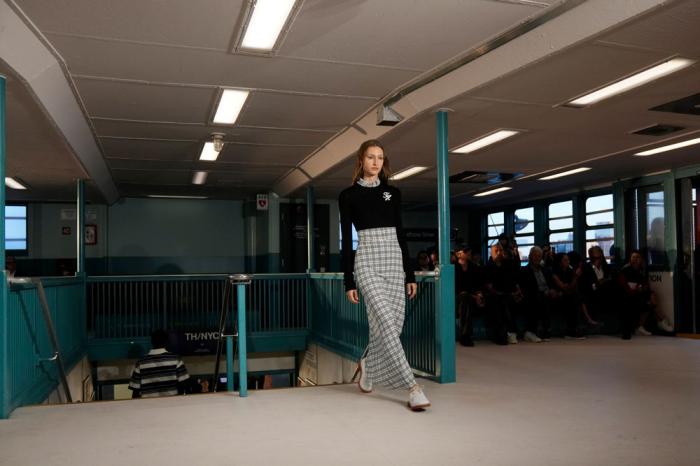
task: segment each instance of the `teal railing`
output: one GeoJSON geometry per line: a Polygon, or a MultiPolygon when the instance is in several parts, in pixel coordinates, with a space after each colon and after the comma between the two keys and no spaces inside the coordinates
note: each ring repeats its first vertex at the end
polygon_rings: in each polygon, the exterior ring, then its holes
{"type": "MultiPolygon", "coordinates": [[[[20,406],[42,402],[59,384],[58,370],[54,361],[47,361],[55,353],[50,341],[35,284],[26,284],[12,284],[9,288],[6,315],[6,351],[3,362],[5,391],[0,417],[9,415],[11,411],[20,406]]],[[[82,278],[50,278],[42,280],[64,363],[68,370],[78,362],[85,355],[86,349],[84,283],[82,278]]]]}
{"type": "MultiPolygon", "coordinates": [[[[90,277],[87,282],[88,333],[91,339],[124,339],[149,337],[154,328],[174,331],[215,330],[218,326],[227,275],[184,275],[180,276],[124,276],[90,277]]],[[[247,330],[249,334],[307,329],[306,303],[306,274],[265,274],[255,276],[250,286],[246,288],[247,330]]],[[[227,306],[231,309],[237,298],[235,289],[227,306]]]]}
{"type": "MultiPolygon", "coordinates": [[[[185,276],[126,276],[90,277],[87,282],[87,323],[92,359],[119,357],[136,357],[146,349],[148,337],[153,329],[158,328],[174,331],[217,330],[226,275],[189,275],[185,276]],[[110,353],[109,345],[121,347],[110,353]],[[135,341],[141,345],[132,352],[135,341]]],[[[352,305],[345,297],[342,274],[329,273],[307,274],[256,274],[246,289],[248,343],[252,351],[288,351],[305,349],[308,337],[331,350],[352,359],[358,359],[368,343],[368,326],[364,304],[352,305]]],[[[414,369],[428,376],[440,377],[438,333],[434,274],[418,276],[418,297],[408,302],[402,340],[409,362],[414,369]]],[[[235,292],[228,305],[233,306],[236,301],[235,292]]]]}
{"type": "MultiPolygon", "coordinates": [[[[352,359],[357,359],[361,356],[368,344],[368,325],[365,307],[361,298],[359,305],[355,305],[346,300],[342,273],[324,273],[322,274],[310,274],[310,300],[312,308],[311,323],[311,338],[328,349],[352,359]]],[[[401,339],[410,365],[415,370],[429,376],[439,377],[437,325],[437,315],[435,303],[435,275],[418,275],[417,279],[418,283],[418,293],[416,299],[407,301],[405,322],[401,339]]]]}

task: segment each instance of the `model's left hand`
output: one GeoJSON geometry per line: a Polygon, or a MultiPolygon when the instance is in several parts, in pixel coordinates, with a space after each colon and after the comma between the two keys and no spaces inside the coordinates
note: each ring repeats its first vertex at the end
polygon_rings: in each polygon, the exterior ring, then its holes
{"type": "Polygon", "coordinates": [[[417,291],[417,284],[415,283],[407,283],[406,286],[407,294],[409,298],[409,299],[413,299],[416,297],[417,291]]]}

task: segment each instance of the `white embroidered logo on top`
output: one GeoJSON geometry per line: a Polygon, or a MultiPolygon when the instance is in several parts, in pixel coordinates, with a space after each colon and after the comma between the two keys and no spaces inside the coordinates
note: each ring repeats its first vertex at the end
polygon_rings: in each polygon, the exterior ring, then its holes
{"type": "Polygon", "coordinates": [[[390,201],[390,200],[392,196],[390,192],[383,192],[383,199],[386,201],[390,201]]]}

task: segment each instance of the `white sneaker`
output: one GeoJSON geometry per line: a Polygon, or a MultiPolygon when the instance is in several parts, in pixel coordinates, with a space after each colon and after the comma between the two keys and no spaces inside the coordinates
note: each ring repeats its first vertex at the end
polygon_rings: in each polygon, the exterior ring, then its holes
{"type": "Polygon", "coordinates": [[[365,368],[366,360],[365,358],[361,358],[359,363],[360,377],[358,382],[358,386],[363,393],[370,393],[372,390],[372,383],[368,379],[365,368]]]}
{"type": "Polygon", "coordinates": [[[534,343],[538,343],[542,342],[542,339],[538,337],[535,333],[528,331],[526,331],[524,335],[524,339],[525,341],[534,343]]]}
{"type": "Polygon", "coordinates": [[[416,411],[420,411],[430,406],[431,406],[430,402],[427,398],[420,387],[410,391],[408,405],[411,410],[416,411]]]}
{"type": "Polygon", "coordinates": [[[658,328],[666,332],[670,333],[674,332],[674,328],[673,327],[667,319],[663,319],[662,321],[658,321],[657,324],[658,328]]]}
{"type": "Polygon", "coordinates": [[[517,338],[517,334],[513,332],[508,332],[507,335],[507,339],[509,344],[517,344],[518,342],[517,338]]]}
{"type": "Polygon", "coordinates": [[[641,336],[651,336],[652,334],[652,333],[646,330],[643,326],[639,326],[636,330],[635,333],[636,335],[641,336]]]}

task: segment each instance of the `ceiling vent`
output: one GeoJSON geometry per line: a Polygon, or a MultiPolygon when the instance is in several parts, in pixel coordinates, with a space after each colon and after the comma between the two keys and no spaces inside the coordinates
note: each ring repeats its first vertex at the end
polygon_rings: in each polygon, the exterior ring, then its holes
{"type": "Polygon", "coordinates": [[[507,181],[512,180],[522,175],[521,173],[515,174],[492,172],[470,171],[463,171],[463,172],[449,176],[450,183],[460,183],[475,184],[490,185],[507,181]]]}
{"type": "Polygon", "coordinates": [[[690,96],[655,107],[651,108],[652,111],[658,111],[694,115],[700,115],[700,93],[690,96]]]}
{"type": "Polygon", "coordinates": [[[684,127],[676,126],[672,125],[657,124],[634,131],[631,133],[634,134],[649,136],[664,136],[684,129],[684,127]]]}

